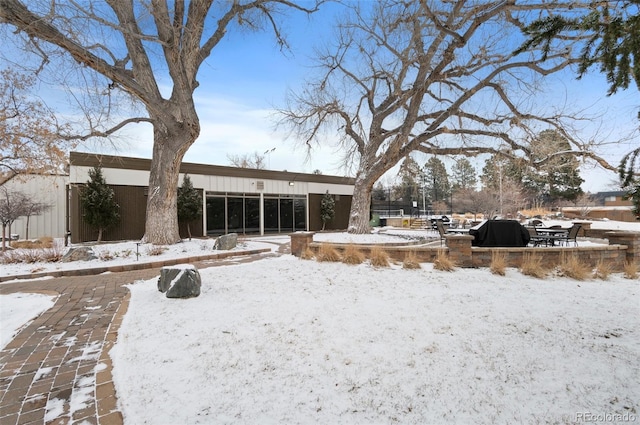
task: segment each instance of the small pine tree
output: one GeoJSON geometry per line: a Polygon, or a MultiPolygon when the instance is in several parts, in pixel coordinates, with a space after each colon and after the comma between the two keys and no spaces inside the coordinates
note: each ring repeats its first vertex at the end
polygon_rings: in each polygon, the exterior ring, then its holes
{"type": "Polygon", "coordinates": [[[115,202],[114,195],[114,191],[107,184],[103,176],[101,168],[98,166],[89,171],[89,181],[87,181],[86,186],[80,193],[80,200],[83,211],[83,217],[85,222],[91,226],[97,228],[98,232],[97,242],[101,242],[104,231],[119,221],[119,205],[115,202]]]}
{"type": "Polygon", "coordinates": [[[192,236],[191,234],[189,222],[197,218],[201,215],[202,201],[199,191],[194,188],[188,175],[185,175],[182,186],[178,188],[177,203],[178,221],[186,222],[188,235],[190,241],[192,236]]]}
{"type": "Polygon", "coordinates": [[[322,222],[322,230],[325,230],[326,221],[327,222],[333,219],[335,215],[335,201],[328,191],[323,195],[321,201],[320,210],[320,214],[322,222]]]}

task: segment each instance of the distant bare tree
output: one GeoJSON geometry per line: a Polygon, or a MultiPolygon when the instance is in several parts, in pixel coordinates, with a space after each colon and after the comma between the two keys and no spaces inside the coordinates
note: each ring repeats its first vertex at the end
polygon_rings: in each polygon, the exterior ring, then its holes
{"type": "Polygon", "coordinates": [[[525,205],[526,200],[522,193],[521,188],[515,183],[506,181],[503,193],[490,189],[485,188],[479,191],[471,190],[462,190],[455,193],[453,198],[453,202],[456,210],[473,213],[474,215],[483,214],[485,218],[492,218],[496,216],[507,217],[516,215],[525,205]]]}
{"type": "Polygon", "coordinates": [[[326,131],[337,132],[345,152],[345,163],[355,168],[355,184],[348,229],[352,233],[369,233],[370,198],[373,186],[380,177],[414,150],[433,155],[473,155],[492,153],[529,158],[530,151],[525,141],[541,126],[556,130],[570,141],[573,155],[591,158],[610,170],[616,169],[594,153],[593,146],[584,143],[569,134],[567,123],[575,114],[566,115],[559,111],[542,112],[534,106],[542,77],[555,73],[579,61],[579,54],[570,42],[557,49],[551,46],[544,59],[534,47],[531,52],[515,53],[513,38],[521,35],[521,28],[542,14],[552,14],[589,6],[591,2],[505,1],[418,1],[383,0],[376,2],[348,3],[352,13],[339,25],[334,44],[317,55],[321,74],[300,92],[291,96],[288,108],[282,111],[284,123],[300,141],[310,147],[326,138],[326,131]]]}
{"type": "Polygon", "coordinates": [[[595,202],[593,196],[588,193],[583,193],[582,195],[573,200],[573,204],[578,210],[580,217],[587,217],[592,210],[595,206],[595,202]]]}
{"type": "Polygon", "coordinates": [[[31,216],[35,216],[40,215],[52,208],[51,204],[41,202],[30,199],[26,199],[24,206],[24,212],[23,216],[26,217],[25,232],[25,239],[29,239],[29,225],[31,216]]]}
{"type": "Polygon", "coordinates": [[[10,229],[13,222],[20,217],[26,215],[25,206],[28,202],[28,198],[24,193],[17,191],[11,191],[5,186],[0,186],[0,223],[2,226],[2,251],[5,251],[6,247],[6,241],[10,236],[10,229]],[[9,230],[9,235],[7,235],[7,227],[9,230]]]}
{"type": "Polygon", "coordinates": [[[489,191],[485,190],[480,190],[482,191],[476,192],[475,203],[477,210],[472,212],[476,213],[479,212],[483,214],[484,218],[489,219],[495,216],[500,209],[500,200],[498,195],[494,192],[489,191]]]}
{"type": "Polygon", "coordinates": [[[472,213],[475,215],[481,212],[483,203],[480,193],[474,189],[461,189],[454,192],[452,196],[452,200],[454,207],[454,211],[462,213],[472,213]]]}
{"type": "Polygon", "coordinates": [[[290,11],[299,11],[308,14],[315,11],[322,0],[297,3],[289,0],[184,1],[178,0],[96,1],[0,0],[0,26],[5,28],[4,36],[19,42],[32,57],[39,58],[38,71],[55,65],[67,67],[62,75],[69,75],[74,69],[82,74],[78,82],[90,81],[89,88],[74,87],[73,95],[83,104],[86,131],[75,136],[82,140],[94,137],[108,138],[130,124],[145,123],[152,125],[154,140],[147,201],[144,241],[160,245],[180,242],[177,215],[177,193],[180,165],[186,153],[199,136],[201,128],[193,95],[199,86],[198,75],[204,63],[229,32],[243,29],[252,31],[267,28],[271,30],[277,43],[285,49],[287,44],[280,22],[282,15],[290,11]],[[132,104],[123,100],[133,101],[134,108],[124,109],[117,106],[132,104]],[[91,90],[96,96],[88,99],[91,90]]]}
{"type": "Polygon", "coordinates": [[[502,201],[500,215],[506,218],[511,217],[515,217],[519,211],[525,208],[527,201],[521,184],[517,182],[507,182],[505,187],[503,189],[502,201]]]}
{"type": "Polygon", "coordinates": [[[68,129],[58,124],[55,114],[36,98],[29,95],[36,81],[33,76],[26,75],[11,69],[0,70],[0,172],[8,175],[59,172],[66,166],[66,152],[74,147],[75,143],[63,139],[59,134],[68,129]]]}
{"type": "Polygon", "coordinates": [[[231,165],[240,168],[244,168],[257,169],[261,170],[266,168],[265,155],[262,155],[257,152],[252,153],[254,154],[232,155],[227,155],[227,159],[228,159],[231,165]]]}
{"type": "Polygon", "coordinates": [[[444,201],[439,200],[441,201],[436,201],[432,202],[431,207],[435,214],[438,215],[446,214],[449,212],[449,208],[448,204],[444,201]]]}

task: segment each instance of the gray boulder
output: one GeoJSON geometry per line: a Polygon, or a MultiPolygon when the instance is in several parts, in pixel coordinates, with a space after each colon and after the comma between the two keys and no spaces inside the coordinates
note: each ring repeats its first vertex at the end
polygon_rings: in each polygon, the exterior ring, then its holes
{"type": "Polygon", "coordinates": [[[214,245],[214,250],[231,250],[237,246],[238,237],[238,233],[228,233],[230,234],[223,235],[217,238],[214,245]]]}
{"type": "Polygon", "coordinates": [[[197,269],[191,265],[178,266],[163,267],[160,272],[160,276],[158,282],[158,290],[166,295],[167,298],[188,298],[200,296],[201,282],[201,278],[197,269]]]}
{"type": "Polygon", "coordinates": [[[60,261],[63,262],[84,261],[88,261],[96,259],[97,257],[93,251],[93,249],[89,247],[72,247],[63,256],[60,261]]]}

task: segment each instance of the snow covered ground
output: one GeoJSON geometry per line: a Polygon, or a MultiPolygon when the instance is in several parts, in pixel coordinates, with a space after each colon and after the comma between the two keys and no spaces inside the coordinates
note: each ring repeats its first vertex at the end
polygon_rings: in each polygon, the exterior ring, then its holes
{"type": "MultiPolygon", "coordinates": [[[[615,273],[607,280],[578,281],[562,278],[533,279],[509,268],[505,277],[495,276],[485,269],[463,269],[441,273],[425,262],[420,270],[403,270],[399,264],[386,269],[309,261],[286,255],[247,263],[200,269],[203,285],[200,297],[184,300],[169,299],[157,291],[157,279],[132,283],[130,304],[111,355],[115,385],[126,424],[327,423],[336,424],[423,423],[573,423],[605,418],[609,422],[640,421],[640,285],[615,273]]],[[[5,306],[22,304],[34,317],[48,306],[29,297],[7,299],[1,295],[3,337],[23,325],[6,321],[5,306]]],[[[412,232],[385,228],[385,235],[354,237],[343,234],[316,235],[327,241],[369,243],[399,232],[406,237],[412,232]]],[[[166,255],[192,255],[204,250],[200,240],[176,245],[166,255]]],[[[265,247],[286,241],[285,236],[244,240],[246,248],[265,247]]],[[[111,244],[101,246],[116,252],[125,248],[111,244]]],[[[114,261],[136,261],[133,255],[114,261]]]]}
{"type": "Polygon", "coordinates": [[[48,295],[32,293],[14,293],[0,296],[0,349],[4,348],[20,330],[27,326],[33,319],[54,305],[56,297],[48,295]]]}
{"type": "MultiPolygon", "coordinates": [[[[28,275],[32,273],[61,270],[96,268],[108,266],[114,266],[136,262],[154,262],[164,259],[213,254],[214,239],[194,239],[190,241],[186,240],[177,244],[163,247],[163,252],[159,253],[149,244],[140,244],[136,241],[126,241],[115,243],[106,243],[93,245],[94,252],[100,258],[90,261],[81,261],[64,263],[58,262],[15,263],[5,264],[0,264],[0,276],[28,275]]],[[[367,235],[350,235],[346,233],[317,233],[313,240],[323,242],[358,243],[363,244],[372,243],[405,242],[412,239],[429,239],[440,240],[436,232],[431,230],[419,230],[403,229],[387,227],[374,229],[374,233],[367,235]]],[[[273,242],[284,243],[290,239],[287,235],[273,236],[241,238],[237,250],[273,248],[273,242]]],[[[640,232],[640,223],[631,223],[611,221],[593,221],[591,227],[595,229],[624,230],[640,232]]],[[[556,224],[568,227],[569,223],[565,221],[556,220],[543,222],[548,226],[556,224]]],[[[62,247],[62,240],[57,240],[59,250],[63,252],[68,248],[62,247]]],[[[584,241],[580,245],[587,245],[594,242],[584,241]]],[[[605,240],[597,243],[607,243],[605,240]]]]}
{"type": "Polygon", "coordinates": [[[487,270],[460,270],[450,273],[433,270],[430,264],[423,264],[422,270],[376,269],[366,265],[327,264],[284,256],[255,262],[201,270],[203,285],[200,297],[186,300],[167,299],[158,292],[155,279],[131,285],[131,304],[111,353],[119,401],[127,424],[189,423],[304,424],[458,423],[462,424],[529,423],[571,423],[585,413],[640,416],[640,283],[614,276],[610,280],[581,282],[556,278],[537,280],[510,269],[505,277],[494,276],[487,270]]]}
{"type": "MultiPolygon", "coordinates": [[[[80,269],[87,269],[136,263],[155,262],[167,259],[208,255],[216,253],[213,248],[215,239],[194,239],[190,241],[185,240],[177,244],[159,247],[148,244],[143,244],[136,241],[125,241],[114,243],[105,243],[90,245],[98,258],[88,261],[18,263],[0,264],[0,277],[4,276],[27,275],[40,272],[80,269]]],[[[246,241],[240,241],[236,250],[273,248],[273,244],[265,242],[271,238],[257,238],[246,241]]],[[[62,247],[62,240],[56,240],[59,250],[65,253],[68,248],[62,247]]],[[[290,238],[280,235],[280,240],[286,238],[283,243],[290,238]]],[[[71,246],[83,246],[81,243],[71,246]]]]}

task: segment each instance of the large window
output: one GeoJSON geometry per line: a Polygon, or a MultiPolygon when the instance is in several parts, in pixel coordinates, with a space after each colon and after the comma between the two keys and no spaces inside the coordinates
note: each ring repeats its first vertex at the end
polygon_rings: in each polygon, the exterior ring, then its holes
{"type": "Polygon", "coordinates": [[[207,235],[214,235],[225,234],[226,230],[225,223],[226,210],[224,197],[210,197],[208,196],[206,200],[206,213],[207,235]]]}
{"type": "Polygon", "coordinates": [[[260,233],[260,202],[259,198],[245,198],[245,233],[251,234],[260,233]]]}
{"type": "Polygon", "coordinates": [[[293,232],[293,199],[280,199],[280,232],[293,232]]]}
{"type": "Polygon", "coordinates": [[[228,197],[227,200],[227,229],[230,234],[234,232],[239,233],[244,233],[243,225],[244,209],[244,199],[237,197],[228,197]]]}
{"type": "MultiPolygon", "coordinates": [[[[243,194],[209,193],[207,197],[207,209],[206,214],[208,235],[216,235],[228,233],[255,234],[260,233],[260,200],[255,194],[247,195],[243,194]]],[[[264,233],[281,233],[306,230],[306,198],[274,194],[276,195],[264,195],[264,233]]]]}
{"type": "Polygon", "coordinates": [[[295,198],[294,201],[294,231],[306,230],[306,215],[307,217],[306,208],[306,199],[302,198],[295,198]]]}
{"type": "Polygon", "coordinates": [[[274,199],[264,198],[264,230],[271,233],[279,231],[279,199],[274,199]]]}

